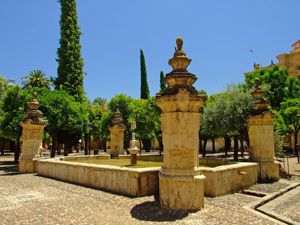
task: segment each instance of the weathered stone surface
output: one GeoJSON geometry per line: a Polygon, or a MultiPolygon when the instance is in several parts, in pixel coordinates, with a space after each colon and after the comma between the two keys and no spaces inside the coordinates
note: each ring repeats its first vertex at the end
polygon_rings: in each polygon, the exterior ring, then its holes
{"type": "Polygon", "coordinates": [[[94,165],[90,164],[55,160],[56,159],[50,159],[46,160],[37,160],[37,173],[42,176],[55,178],[61,180],[83,185],[106,190],[123,195],[136,197],[157,194],[158,190],[158,177],[157,175],[159,168],[124,168],[115,166],[103,165],[94,165]]]}
{"type": "Polygon", "coordinates": [[[19,173],[31,173],[35,172],[34,159],[38,158],[42,156],[42,148],[43,150],[42,144],[44,128],[47,124],[47,121],[43,120],[40,117],[44,114],[38,110],[39,104],[36,99],[36,95],[33,93],[33,99],[28,103],[29,109],[26,113],[27,117],[21,122],[20,121],[20,125],[23,128],[22,133],[22,139],[21,154],[19,160],[19,173]]]}
{"type": "Polygon", "coordinates": [[[211,196],[216,197],[225,194],[237,192],[244,188],[252,185],[257,183],[257,172],[259,168],[259,163],[254,163],[242,162],[235,164],[231,165],[227,165],[210,168],[209,167],[201,168],[202,174],[205,175],[206,179],[204,184],[204,188],[205,196],[211,196]]]}
{"type": "Polygon", "coordinates": [[[258,179],[263,180],[271,179],[272,180],[279,180],[279,163],[275,160],[274,137],[274,128],[273,124],[274,116],[268,111],[261,114],[251,116],[248,122],[248,130],[250,142],[250,146],[249,150],[250,158],[251,160],[259,163],[258,179]]]}
{"type": "Polygon", "coordinates": [[[116,126],[113,126],[109,128],[110,134],[110,139],[111,137],[110,144],[110,151],[111,157],[116,157],[120,154],[123,154],[124,152],[123,141],[124,143],[124,134],[125,128],[116,126]]]}
{"type": "Polygon", "coordinates": [[[201,171],[198,167],[199,163],[198,153],[199,143],[200,116],[199,109],[204,103],[205,97],[198,94],[196,90],[192,85],[196,80],[196,76],[190,73],[186,69],[191,60],[187,58],[182,48],[183,42],[181,38],[176,40],[177,47],[173,58],[168,61],[174,70],[166,75],[166,82],[168,86],[165,93],[158,93],[156,99],[157,105],[161,108],[162,112],[161,118],[162,136],[164,148],[164,161],[162,169],[159,175],[160,201],[162,207],[177,210],[198,210],[204,207],[204,184],[205,176],[201,175],[201,171]]]}
{"type": "Polygon", "coordinates": [[[124,135],[125,127],[123,123],[122,122],[123,120],[120,112],[118,108],[114,114],[115,115],[112,121],[112,126],[109,127],[110,135],[110,154],[112,158],[120,156],[118,155],[124,153],[123,145],[124,141],[124,135]]]}
{"type": "Polygon", "coordinates": [[[204,175],[190,176],[170,176],[160,173],[159,176],[160,198],[161,207],[165,208],[169,208],[175,210],[187,210],[196,211],[204,207],[204,183],[205,177],[204,175]]]}

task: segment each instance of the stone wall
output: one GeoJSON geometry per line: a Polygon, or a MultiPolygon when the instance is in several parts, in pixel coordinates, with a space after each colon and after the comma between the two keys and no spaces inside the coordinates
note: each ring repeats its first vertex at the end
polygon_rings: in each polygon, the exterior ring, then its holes
{"type": "Polygon", "coordinates": [[[159,168],[126,168],[104,165],[97,165],[82,163],[63,161],[49,159],[47,160],[37,160],[36,163],[37,164],[36,168],[38,175],[49,177],[73,183],[101,189],[115,193],[122,194],[122,195],[136,197],[156,194],[158,191],[158,177],[157,175],[159,168]]]}
{"type": "MultiPolygon", "coordinates": [[[[158,173],[160,168],[128,168],[104,165],[96,165],[84,163],[79,163],[80,159],[106,157],[104,156],[85,156],[81,157],[78,157],[78,163],[51,159],[45,160],[37,160],[35,161],[37,173],[42,176],[49,177],[69,182],[101,189],[127,196],[132,196],[136,197],[141,196],[152,195],[158,193],[158,173]]],[[[204,192],[206,196],[216,196],[236,192],[257,182],[258,163],[251,163],[243,162],[235,164],[213,167],[201,167],[202,174],[206,176],[206,179],[204,183],[204,192]]],[[[213,163],[217,163],[218,160],[205,160],[208,164],[213,163]]],[[[162,156],[156,156],[157,161],[162,156]]],[[[68,159],[72,157],[64,157],[68,159]]]]}
{"type": "Polygon", "coordinates": [[[212,168],[207,167],[201,168],[202,174],[206,176],[206,179],[204,185],[204,191],[206,196],[217,196],[229,193],[233,193],[238,191],[244,188],[252,185],[257,183],[257,179],[258,163],[248,163],[238,163],[237,164],[220,166],[212,168]]]}

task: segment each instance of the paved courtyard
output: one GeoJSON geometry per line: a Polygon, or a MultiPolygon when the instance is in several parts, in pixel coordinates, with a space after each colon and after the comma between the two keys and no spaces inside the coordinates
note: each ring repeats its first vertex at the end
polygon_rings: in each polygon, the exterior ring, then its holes
{"type": "MultiPolygon", "coordinates": [[[[140,224],[251,224],[276,224],[276,221],[256,211],[247,209],[246,205],[260,200],[262,198],[239,193],[213,198],[205,198],[205,208],[197,213],[189,213],[184,211],[176,212],[164,209],[160,209],[158,203],[154,201],[154,196],[135,198],[130,198],[102,191],[80,186],[42,177],[32,174],[18,174],[16,165],[11,162],[12,158],[6,158],[0,157],[0,220],[2,225],[25,224],[33,225],[38,224],[98,224],[102,225],[107,224],[119,224],[123,225],[140,224]]],[[[299,222],[299,187],[289,192],[289,196],[280,201],[273,209],[278,215],[282,214],[294,222],[299,222]]],[[[263,193],[270,193],[278,191],[296,182],[295,180],[283,180],[272,184],[260,184],[253,186],[251,190],[257,191],[263,193]]]]}

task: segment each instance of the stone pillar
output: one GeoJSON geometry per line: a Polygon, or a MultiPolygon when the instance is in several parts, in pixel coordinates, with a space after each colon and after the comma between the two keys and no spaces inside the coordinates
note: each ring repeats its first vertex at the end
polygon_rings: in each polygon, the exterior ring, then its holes
{"type": "Polygon", "coordinates": [[[162,207],[177,210],[188,210],[195,211],[204,207],[204,183],[205,177],[201,172],[199,168],[199,156],[198,158],[199,144],[200,114],[199,110],[203,105],[205,101],[205,96],[198,94],[197,90],[191,85],[197,80],[196,76],[188,72],[186,68],[190,65],[191,60],[187,58],[182,48],[183,42],[179,37],[176,41],[177,48],[173,58],[169,60],[169,64],[174,69],[170,73],[166,75],[166,82],[168,87],[164,93],[158,93],[156,97],[157,105],[161,108],[162,112],[161,116],[162,136],[164,148],[164,160],[162,168],[159,174],[160,202],[162,207]]]}
{"type": "Polygon", "coordinates": [[[33,98],[28,104],[29,108],[26,113],[27,116],[24,120],[20,122],[20,126],[23,128],[22,133],[22,139],[21,154],[19,160],[19,173],[34,173],[35,171],[34,164],[34,160],[42,156],[42,151],[43,149],[42,144],[44,131],[44,127],[47,126],[47,121],[41,119],[42,112],[38,110],[39,104],[36,98],[36,94],[33,92],[33,98]]]}
{"type": "Polygon", "coordinates": [[[260,89],[259,84],[258,78],[255,82],[255,89],[252,93],[255,101],[254,109],[248,121],[248,130],[250,142],[250,146],[249,150],[250,160],[254,161],[259,163],[258,179],[263,180],[279,180],[279,163],[275,159],[274,133],[274,124],[273,126],[274,115],[268,110],[269,102],[263,100],[264,92],[260,89]]]}
{"type": "Polygon", "coordinates": [[[109,127],[110,135],[110,152],[111,158],[114,158],[119,156],[119,154],[123,154],[124,152],[123,146],[124,144],[124,135],[125,127],[123,123],[122,122],[123,120],[120,112],[118,108],[115,113],[115,116],[112,121],[112,126],[109,127]]]}

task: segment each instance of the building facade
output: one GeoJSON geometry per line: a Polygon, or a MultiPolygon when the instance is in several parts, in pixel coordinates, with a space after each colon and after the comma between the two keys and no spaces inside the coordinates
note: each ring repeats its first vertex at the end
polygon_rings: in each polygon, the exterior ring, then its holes
{"type": "Polygon", "coordinates": [[[287,53],[281,54],[277,56],[278,62],[279,65],[283,68],[287,68],[288,70],[289,77],[293,77],[299,80],[300,80],[300,40],[299,40],[293,44],[292,47],[292,51],[289,53],[287,53]]]}

